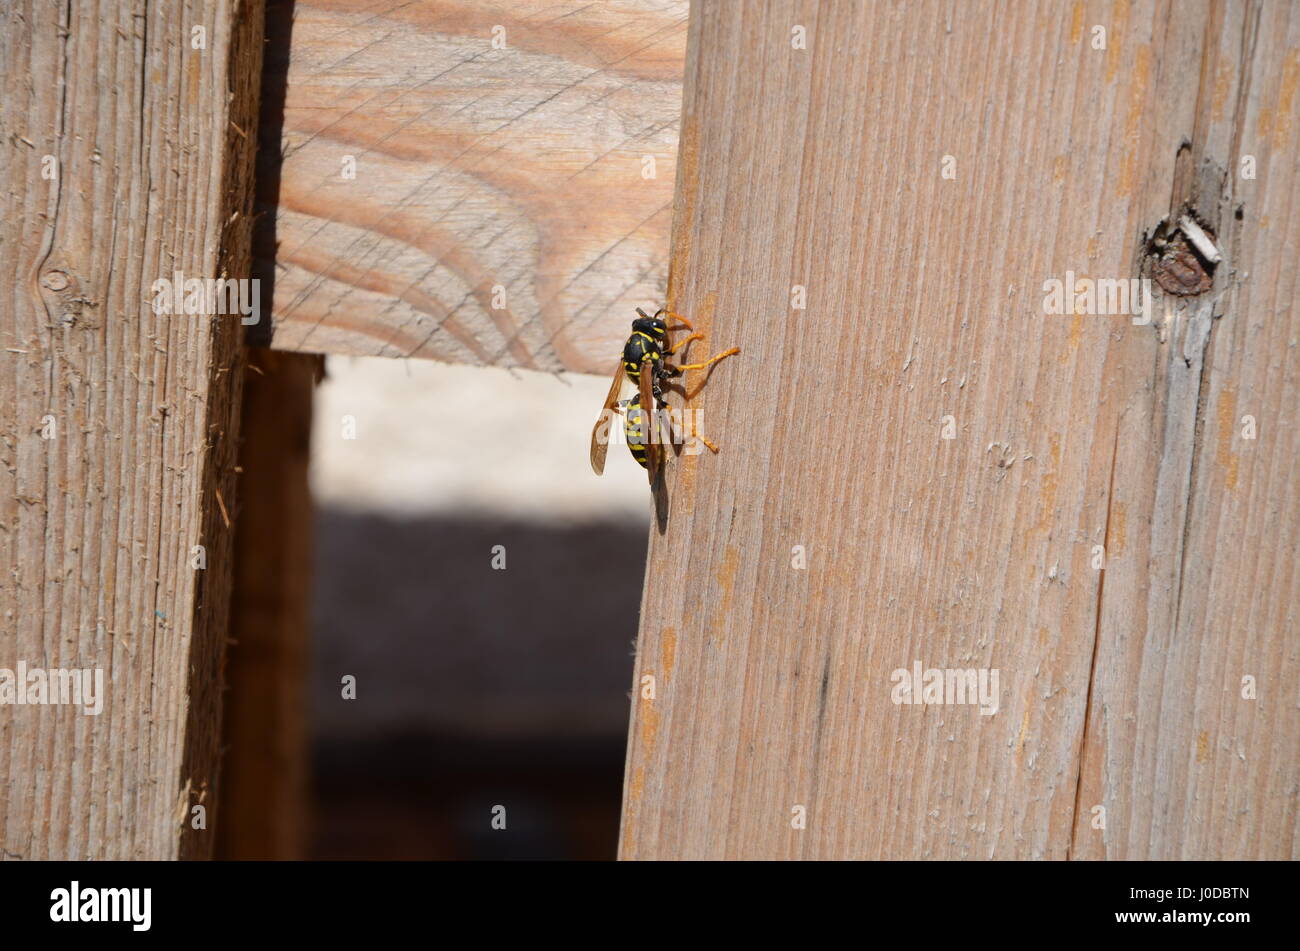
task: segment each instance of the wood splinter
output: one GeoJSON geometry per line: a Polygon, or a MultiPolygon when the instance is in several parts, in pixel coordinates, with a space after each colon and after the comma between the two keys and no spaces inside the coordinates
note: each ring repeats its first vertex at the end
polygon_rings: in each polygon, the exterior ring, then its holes
{"type": "Polygon", "coordinates": [[[1211,264],[1218,264],[1221,260],[1221,255],[1205,231],[1193,220],[1187,214],[1179,217],[1179,227],[1205,260],[1211,264]]]}

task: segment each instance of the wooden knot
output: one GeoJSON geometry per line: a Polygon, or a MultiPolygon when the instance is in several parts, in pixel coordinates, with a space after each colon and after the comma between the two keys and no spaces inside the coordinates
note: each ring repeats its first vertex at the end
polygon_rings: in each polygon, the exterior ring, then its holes
{"type": "Polygon", "coordinates": [[[42,286],[49,290],[57,292],[65,290],[70,285],[70,279],[67,273],[61,270],[55,269],[47,270],[42,276],[41,281],[42,286]]]}

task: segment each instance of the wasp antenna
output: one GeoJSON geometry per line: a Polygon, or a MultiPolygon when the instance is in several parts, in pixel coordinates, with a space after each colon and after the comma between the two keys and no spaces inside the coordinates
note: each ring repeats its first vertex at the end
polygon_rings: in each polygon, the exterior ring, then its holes
{"type": "Polygon", "coordinates": [[[637,306],[636,310],[639,315],[643,318],[647,319],[651,319],[645,312],[642,308],[638,307],[637,306]]]}

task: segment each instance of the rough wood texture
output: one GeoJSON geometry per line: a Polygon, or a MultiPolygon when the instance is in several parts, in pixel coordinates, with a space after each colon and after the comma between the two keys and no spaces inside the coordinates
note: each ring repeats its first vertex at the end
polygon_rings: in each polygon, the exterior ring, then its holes
{"type": "Polygon", "coordinates": [[[719,367],[695,404],[724,451],[672,466],[668,531],[653,537],[640,636],[620,854],[627,858],[1296,857],[1297,540],[1295,275],[1300,14],[1292,3],[938,3],[900,5],[839,2],[697,3],[691,14],[669,302],[744,355],[719,367]],[[1056,277],[1131,278],[1143,273],[1144,233],[1185,200],[1215,229],[1225,258],[1208,295],[1158,299],[1149,327],[1123,316],[1045,315],[1043,282],[1056,277]],[[895,705],[891,673],[920,661],[925,667],[999,669],[1001,707],[895,705]],[[791,309],[791,285],[807,286],[807,310],[791,309]],[[791,49],[792,26],[806,26],[808,50],[791,49]],[[1258,420],[1258,439],[1241,439],[1245,414],[1258,420]],[[1106,50],[1091,48],[1092,26],[1106,26],[1106,50]],[[807,546],[807,570],[792,568],[793,546],[807,546]],[[1258,699],[1241,698],[1245,675],[1258,678],[1258,699]],[[1247,153],[1258,161],[1253,181],[1237,173],[1247,153]],[[1106,570],[1093,570],[1094,546],[1105,544],[1106,570]],[[793,807],[807,808],[806,829],[792,827],[793,807]],[[642,698],[642,677],[655,677],[655,700],[642,698]],[[945,155],[954,156],[956,179],[941,178],[945,155]],[[1094,805],[1105,806],[1105,829],[1093,828],[1094,805]]]}
{"type": "Polygon", "coordinates": [[[523,4],[492,0],[375,1],[371,0],[299,0],[295,7],[284,114],[282,188],[273,214],[277,243],[272,345],[279,349],[441,359],[456,362],[608,373],[637,306],[661,301],[665,284],[687,12],[685,0],[628,0],[523,4]],[[492,48],[496,27],[504,28],[505,49],[492,48]],[[646,156],[653,157],[655,178],[642,177],[646,156]]]}
{"type": "Polygon", "coordinates": [[[0,455],[0,581],[4,602],[1,666],[101,668],[106,692],[102,713],[90,717],[69,706],[0,706],[0,826],[4,858],[85,859],[202,857],[211,854],[211,834],[191,827],[193,805],[213,806],[220,734],[220,667],[227,634],[233,488],[242,331],[237,318],[154,314],[151,282],[180,270],[189,278],[248,275],[253,137],[261,47],[261,3],[90,3],[71,6],[21,0],[5,5],[0,54],[0,178],[6,188],[0,226],[0,455]],[[41,177],[46,155],[57,158],[57,177],[41,177]],[[190,568],[198,545],[206,548],[206,570],[190,568]],[[205,47],[193,48],[194,27],[203,27],[205,47]]]}
{"type": "Polygon", "coordinates": [[[306,858],[307,782],[307,658],[313,510],[308,479],[313,390],[323,370],[321,357],[253,349],[249,354],[241,421],[240,478],[231,620],[231,641],[227,656],[220,809],[216,825],[218,860],[296,860],[306,858]]]}

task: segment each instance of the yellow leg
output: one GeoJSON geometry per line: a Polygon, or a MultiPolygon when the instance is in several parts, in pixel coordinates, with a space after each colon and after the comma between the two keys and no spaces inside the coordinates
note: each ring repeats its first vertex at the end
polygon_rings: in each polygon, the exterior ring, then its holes
{"type": "Polygon", "coordinates": [[[716,363],[723,359],[741,353],[740,348],[736,347],[718,354],[703,363],[691,364],[685,364],[678,367],[681,371],[703,369],[716,363]]]}
{"type": "Polygon", "coordinates": [[[718,446],[707,438],[701,435],[698,431],[698,422],[696,413],[692,410],[691,415],[692,430],[691,431],[692,438],[697,439],[705,445],[716,455],[720,450],[718,446]]]}
{"type": "MultiPolygon", "coordinates": [[[[698,369],[703,369],[714,364],[727,357],[739,354],[741,348],[731,348],[700,364],[683,365],[679,369],[683,370],[698,369]]],[[[716,455],[720,450],[718,446],[698,432],[698,423],[696,414],[692,411],[692,437],[698,439],[716,455]]],[[[688,400],[693,399],[695,394],[685,394],[688,400]]],[[[699,391],[697,387],[696,394],[699,391]]]]}
{"type": "Polygon", "coordinates": [[[696,340],[704,340],[704,334],[696,332],[691,334],[675,344],[669,351],[669,355],[673,355],[684,346],[690,342],[696,340]]]}

